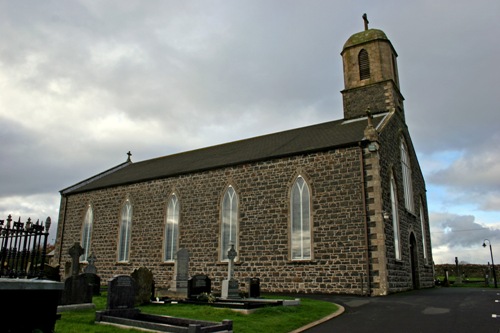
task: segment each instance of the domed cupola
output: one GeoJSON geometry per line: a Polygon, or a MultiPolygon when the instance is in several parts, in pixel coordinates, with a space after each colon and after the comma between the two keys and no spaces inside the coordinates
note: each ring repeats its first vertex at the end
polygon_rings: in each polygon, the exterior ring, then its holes
{"type": "Polygon", "coordinates": [[[372,114],[396,110],[404,117],[403,108],[403,97],[400,92],[396,58],[397,54],[385,33],[377,29],[369,29],[366,14],[364,14],[365,30],[351,36],[345,43],[341,53],[343,60],[344,81],[345,87],[343,91],[344,118],[349,119],[367,115],[365,114],[368,107],[372,114]]]}

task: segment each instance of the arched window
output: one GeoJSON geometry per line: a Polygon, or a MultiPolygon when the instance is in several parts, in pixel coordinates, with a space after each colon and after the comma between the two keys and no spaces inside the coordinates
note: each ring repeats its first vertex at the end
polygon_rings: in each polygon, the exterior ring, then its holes
{"type": "Polygon", "coordinates": [[[426,234],[427,236],[426,227],[427,222],[426,224],[425,214],[424,216],[425,210],[423,205],[423,201],[424,200],[420,199],[420,219],[421,223],[422,241],[424,260],[425,264],[428,264],[427,245],[427,241],[426,234]]]}
{"type": "Polygon", "coordinates": [[[390,186],[391,205],[392,217],[393,228],[394,246],[395,257],[397,260],[401,260],[401,243],[399,223],[398,204],[396,187],[396,183],[394,178],[391,173],[390,186]]]}
{"type": "Polygon", "coordinates": [[[365,49],[361,49],[361,50],[358,55],[358,62],[359,68],[360,80],[370,79],[370,65],[368,53],[365,49]]]}
{"type": "Polygon", "coordinates": [[[165,221],[164,246],[164,261],[170,262],[174,261],[177,250],[178,242],[179,218],[179,202],[177,196],[174,194],[172,194],[168,202],[167,208],[167,212],[165,221]]]}
{"type": "Polygon", "coordinates": [[[92,229],[93,223],[93,210],[91,205],[89,204],[87,208],[87,210],[84,219],[82,231],[82,236],[81,243],[84,250],[84,252],[80,258],[81,262],[87,261],[90,254],[91,240],[92,229]]]}
{"type": "Polygon", "coordinates": [[[122,208],[121,215],[120,228],[119,235],[118,258],[118,262],[127,262],[129,259],[131,231],[132,217],[132,206],[129,200],[127,199],[124,204],[122,208]]]}
{"type": "Polygon", "coordinates": [[[308,185],[302,176],[298,176],[292,187],[291,194],[291,260],[307,260],[311,259],[311,228],[310,193],[308,185]]]}
{"type": "Polygon", "coordinates": [[[221,261],[228,261],[228,252],[233,244],[237,250],[238,248],[238,197],[233,187],[229,186],[226,191],[223,198],[222,202],[221,211],[222,215],[221,236],[221,240],[220,255],[221,261]]]}
{"type": "Polygon", "coordinates": [[[412,182],[412,177],[410,159],[407,147],[405,142],[403,138],[401,138],[401,159],[403,182],[404,196],[405,202],[405,206],[409,212],[414,212],[414,204],[412,182]]]}

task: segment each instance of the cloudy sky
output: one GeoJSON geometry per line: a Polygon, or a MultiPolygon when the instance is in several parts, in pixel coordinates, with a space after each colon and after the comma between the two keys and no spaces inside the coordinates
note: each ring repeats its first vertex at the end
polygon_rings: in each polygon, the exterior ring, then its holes
{"type": "Polygon", "coordinates": [[[490,260],[489,250],[480,246],[488,238],[500,263],[500,98],[499,80],[500,75],[500,1],[494,0],[355,1],[282,0],[194,1],[49,1],[0,0],[0,217],[43,219],[48,215],[57,223],[60,190],[125,161],[130,150],[135,161],[341,118],[343,80],[340,50],[349,36],[364,29],[361,15],[367,12],[371,28],[383,29],[399,54],[398,65],[408,124],[427,184],[433,252],[436,264],[454,262],[454,258],[471,263],[485,263],[490,260]]]}

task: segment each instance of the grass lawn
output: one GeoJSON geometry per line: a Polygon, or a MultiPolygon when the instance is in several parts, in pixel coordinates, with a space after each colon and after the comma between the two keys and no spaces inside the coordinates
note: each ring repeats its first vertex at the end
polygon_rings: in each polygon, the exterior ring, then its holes
{"type": "MultiPolygon", "coordinates": [[[[474,277],[464,278],[460,284],[456,283],[456,276],[449,276],[449,279],[450,287],[468,287],[485,288],[487,287],[485,283],[485,279],[481,277],[482,278],[474,277]]],[[[438,276],[437,278],[442,282],[444,281],[445,277],[443,276],[438,276]]],[[[494,286],[493,282],[491,283],[490,283],[488,287],[493,288],[494,286]]]]}
{"type": "MultiPolygon", "coordinates": [[[[219,322],[226,319],[233,320],[233,331],[239,333],[262,332],[285,333],[301,327],[309,323],[322,318],[336,311],[338,307],[332,303],[302,298],[300,306],[274,307],[261,308],[250,314],[244,314],[230,310],[201,305],[171,304],[160,305],[150,304],[139,307],[143,313],[147,313],[219,322]]],[[[114,326],[95,324],[95,310],[82,310],[78,311],[63,312],[60,320],[56,322],[55,333],[82,332],[97,333],[126,332],[144,332],[139,330],[118,328],[114,326]]],[[[96,310],[103,310],[106,306],[106,295],[104,292],[102,296],[94,297],[93,301],[96,306],[96,310]]],[[[278,298],[282,299],[287,297],[277,297],[269,296],[265,298],[278,298]]]]}

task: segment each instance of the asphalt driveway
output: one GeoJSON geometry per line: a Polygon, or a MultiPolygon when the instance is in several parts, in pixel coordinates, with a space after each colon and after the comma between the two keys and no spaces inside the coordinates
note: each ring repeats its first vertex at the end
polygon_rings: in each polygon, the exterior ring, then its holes
{"type": "Polygon", "coordinates": [[[357,297],[353,296],[303,295],[304,298],[314,298],[333,302],[344,306],[345,312],[340,316],[305,331],[307,333],[359,333],[363,332],[406,333],[420,332],[465,333],[500,333],[500,289],[466,288],[434,288],[395,294],[383,297],[357,297]]]}

